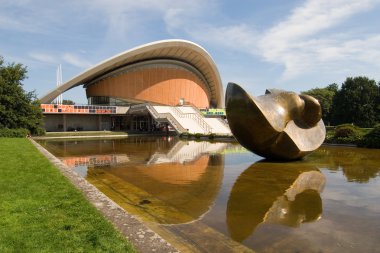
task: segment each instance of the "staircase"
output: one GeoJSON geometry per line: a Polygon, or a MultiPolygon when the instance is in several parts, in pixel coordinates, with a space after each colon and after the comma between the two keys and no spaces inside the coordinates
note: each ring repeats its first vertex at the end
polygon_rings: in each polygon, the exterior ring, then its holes
{"type": "Polygon", "coordinates": [[[168,113],[159,113],[154,107],[149,104],[147,104],[146,107],[147,109],[155,120],[158,122],[167,122],[180,134],[187,131],[175,118],[172,114],[168,113]]]}
{"type": "Polygon", "coordinates": [[[186,132],[193,134],[199,133],[202,134],[214,134],[230,136],[231,132],[227,124],[220,119],[214,118],[204,118],[197,108],[190,106],[182,106],[178,107],[168,106],[155,106],[148,104],[141,104],[130,107],[129,113],[138,112],[144,110],[148,110],[154,119],[158,122],[164,123],[168,123],[180,134],[186,132]]]}

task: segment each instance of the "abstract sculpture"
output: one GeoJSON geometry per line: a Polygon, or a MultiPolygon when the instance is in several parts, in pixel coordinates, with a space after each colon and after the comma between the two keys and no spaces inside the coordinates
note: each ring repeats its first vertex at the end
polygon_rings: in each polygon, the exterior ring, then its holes
{"type": "Polygon", "coordinates": [[[267,90],[265,95],[254,97],[249,95],[238,85],[234,83],[229,83],[226,92],[226,109],[227,119],[232,132],[241,145],[253,152],[268,159],[287,160],[292,160],[299,159],[317,149],[324,141],[326,133],[324,124],[321,118],[321,107],[317,99],[307,95],[299,95],[293,92],[289,92],[281,90],[267,90]]]}

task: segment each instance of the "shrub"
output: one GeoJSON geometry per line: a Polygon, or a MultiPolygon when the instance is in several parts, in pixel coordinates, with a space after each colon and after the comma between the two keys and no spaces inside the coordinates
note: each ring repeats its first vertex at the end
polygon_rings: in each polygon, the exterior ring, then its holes
{"type": "Polygon", "coordinates": [[[334,138],[345,138],[354,137],[359,135],[359,128],[353,125],[349,124],[344,124],[336,127],[334,135],[334,138]]]}
{"type": "Polygon", "coordinates": [[[29,130],[21,128],[17,129],[1,128],[0,129],[0,137],[20,138],[24,138],[29,134],[29,130]]]}
{"type": "Polygon", "coordinates": [[[208,137],[211,141],[212,140],[217,136],[213,133],[212,133],[211,134],[210,133],[208,137]]]}
{"type": "Polygon", "coordinates": [[[194,135],[196,139],[200,139],[203,135],[204,134],[198,133],[197,133],[194,135]]]}
{"type": "Polygon", "coordinates": [[[335,133],[335,127],[331,127],[327,128],[326,126],[326,133],[325,142],[327,143],[329,143],[333,142],[334,137],[335,133]]]}
{"type": "Polygon", "coordinates": [[[357,144],[359,140],[361,140],[363,134],[360,128],[356,126],[349,124],[344,124],[336,127],[334,131],[328,130],[330,131],[327,131],[325,143],[347,144],[357,144]]]}
{"type": "Polygon", "coordinates": [[[367,134],[358,142],[358,146],[362,147],[375,148],[380,148],[380,124],[378,124],[367,134]]]}
{"type": "Polygon", "coordinates": [[[181,133],[179,137],[182,138],[184,138],[189,139],[193,137],[193,134],[186,132],[182,133],[181,133]]]}
{"type": "Polygon", "coordinates": [[[42,136],[46,134],[46,133],[45,129],[41,128],[38,128],[34,130],[34,135],[38,136],[42,136]]]}

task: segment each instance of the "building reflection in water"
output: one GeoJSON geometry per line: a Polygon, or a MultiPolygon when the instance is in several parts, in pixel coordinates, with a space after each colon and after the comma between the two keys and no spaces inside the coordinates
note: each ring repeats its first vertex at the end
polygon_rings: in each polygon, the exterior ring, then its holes
{"type": "Polygon", "coordinates": [[[87,166],[86,179],[97,187],[117,203],[129,211],[139,214],[146,219],[155,221],[164,224],[174,224],[191,222],[203,216],[212,206],[222,183],[224,166],[223,157],[220,153],[230,144],[190,141],[179,141],[178,139],[162,140],[163,143],[151,143],[149,139],[143,139],[139,141],[129,142],[118,141],[101,144],[101,148],[91,147],[92,155],[87,148],[87,156],[74,156],[86,147],[81,147],[81,142],[75,145],[69,144],[72,148],[66,148],[66,157],[59,158],[69,166],[87,166]],[[104,153],[105,149],[109,154],[100,155],[96,150],[101,149],[104,153]]]}
{"type": "Polygon", "coordinates": [[[83,166],[92,167],[113,166],[117,166],[121,164],[125,164],[129,162],[129,157],[125,154],[110,154],[108,155],[100,155],[82,156],[64,157],[60,159],[68,166],[73,167],[83,166]]]}
{"type": "Polygon", "coordinates": [[[258,162],[253,164],[240,175],[236,181],[231,191],[227,205],[226,219],[229,233],[233,240],[242,242],[253,233],[260,223],[272,223],[295,227],[299,226],[302,222],[309,222],[317,220],[322,216],[322,202],[320,194],[324,187],[326,179],[324,175],[317,169],[301,162],[285,163],[258,162]]]}

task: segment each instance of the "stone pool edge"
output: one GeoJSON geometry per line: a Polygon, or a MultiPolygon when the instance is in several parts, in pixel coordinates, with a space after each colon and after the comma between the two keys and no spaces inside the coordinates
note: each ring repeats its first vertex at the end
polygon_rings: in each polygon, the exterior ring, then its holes
{"type": "Polygon", "coordinates": [[[150,229],[142,222],[127,212],[121,207],[80,176],[43,147],[32,139],[29,139],[34,146],[73,184],[76,188],[80,190],[89,202],[108,220],[112,223],[114,227],[124,235],[134,246],[139,252],[169,252],[180,252],[159,235],[150,229]]]}

